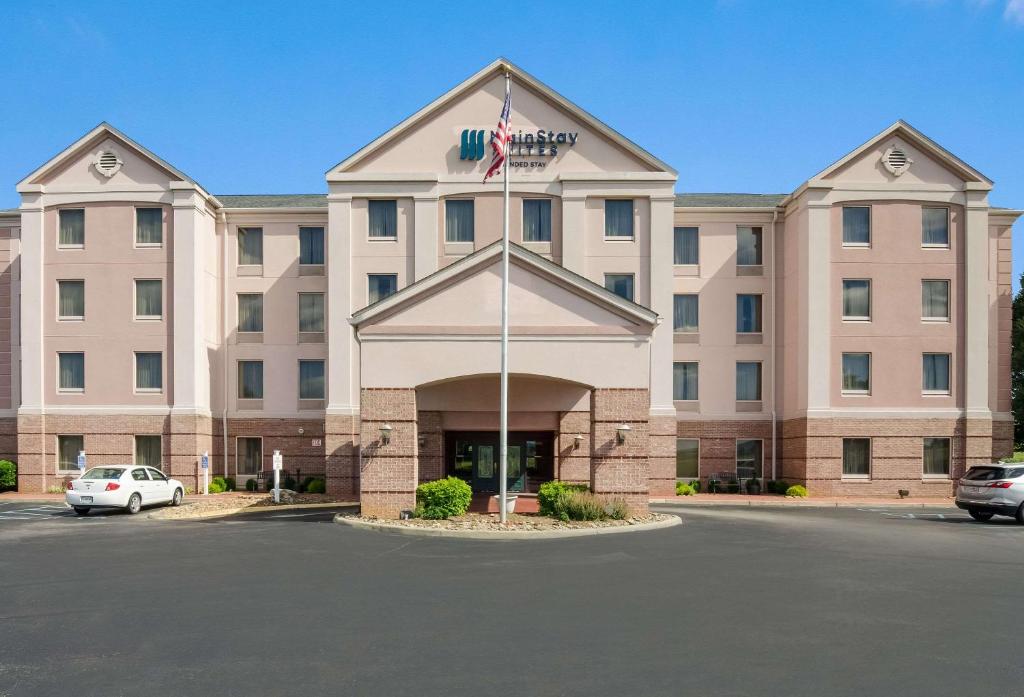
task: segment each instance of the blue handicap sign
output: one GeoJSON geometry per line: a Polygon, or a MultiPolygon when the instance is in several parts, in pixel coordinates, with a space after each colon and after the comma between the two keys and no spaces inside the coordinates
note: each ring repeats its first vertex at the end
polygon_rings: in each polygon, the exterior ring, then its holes
{"type": "Polygon", "coordinates": [[[80,469],[84,469],[86,465],[86,456],[84,452],[80,452],[77,457],[77,467],[80,469]]]}
{"type": "Polygon", "coordinates": [[[202,455],[201,458],[201,468],[204,469],[208,469],[209,467],[209,459],[208,455],[202,455]]]}

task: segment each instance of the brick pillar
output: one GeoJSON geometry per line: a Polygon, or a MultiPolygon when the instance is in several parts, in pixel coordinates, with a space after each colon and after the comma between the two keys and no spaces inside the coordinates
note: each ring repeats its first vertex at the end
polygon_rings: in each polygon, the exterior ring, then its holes
{"type": "Polygon", "coordinates": [[[359,489],[358,456],[358,432],[359,416],[328,414],[325,418],[325,433],[324,437],[326,493],[332,496],[354,500],[358,499],[359,489]]]}
{"type": "Polygon", "coordinates": [[[397,518],[401,510],[414,508],[418,473],[416,403],[415,389],[398,388],[392,389],[363,388],[361,392],[360,453],[359,477],[361,515],[383,518],[397,518]],[[389,444],[383,443],[379,427],[386,423],[392,427],[389,444]]]}
{"type": "Polygon", "coordinates": [[[677,422],[675,416],[649,416],[649,495],[655,497],[670,497],[675,495],[676,467],[676,440],[677,422]]]}
{"type": "MultiPolygon", "coordinates": [[[[37,415],[19,415],[17,419],[17,450],[15,461],[18,467],[18,491],[24,493],[43,493],[49,487],[58,484],[63,480],[51,475],[47,478],[46,474],[53,472],[52,459],[48,468],[46,455],[47,447],[47,440],[44,435],[44,417],[37,415]]],[[[51,445],[49,449],[53,449],[56,445],[51,445]]]]}
{"type": "Polygon", "coordinates": [[[200,458],[203,452],[211,452],[211,465],[210,478],[223,473],[217,471],[213,455],[213,423],[210,417],[195,415],[172,415],[169,419],[169,426],[162,445],[162,458],[165,463],[165,474],[181,481],[186,487],[198,492],[201,488],[201,476],[199,468],[200,458]]]}
{"type": "Polygon", "coordinates": [[[586,411],[561,412],[559,419],[559,428],[556,445],[557,465],[555,476],[558,480],[589,485],[591,481],[591,413],[586,411]],[[577,441],[575,436],[583,436],[582,440],[577,441]]]}
{"type": "Polygon", "coordinates": [[[600,498],[625,500],[633,516],[647,514],[649,499],[649,465],[650,449],[649,426],[649,395],[646,389],[595,389],[591,395],[591,490],[600,498]],[[631,427],[625,442],[620,444],[617,440],[617,427],[624,423],[631,427]]]}
{"type": "Polygon", "coordinates": [[[418,482],[425,482],[439,479],[444,476],[443,445],[443,436],[441,412],[433,411],[417,411],[418,482]]]}

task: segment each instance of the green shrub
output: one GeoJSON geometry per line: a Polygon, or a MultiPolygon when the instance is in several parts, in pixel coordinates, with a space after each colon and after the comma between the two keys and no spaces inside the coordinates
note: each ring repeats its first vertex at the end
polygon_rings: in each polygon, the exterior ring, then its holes
{"type": "Polygon", "coordinates": [[[629,517],[628,507],[625,501],[621,499],[614,499],[608,502],[605,508],[608,517],[614,520],[624,520],[629,517]]]}
{"type": "Polygon", "coordinates": [[[306,492],[314,494],[324,494],[326,491],[326,486],[324,478],[311,478],[311,480],[306,487],[306,492]]]}
{"type": "Polygon", "coordinates": [[[258,490],[258,485],[256,479],[248,479],[246,482],[245,487],[247,491],[254,492],[258,490]]]}
{"type": "Polygon", "coordinates": [[[786,496],[797,497],[807,497],[808,495],[807,489],[801,485],[793,485],[788,488],[785,493],[786,496]]]}
{"type": "Polygon", "coordinates": [[[676,482],[676,496],[688,496],[692,495],[696,493],[693,488],[689,483],[685,482],[676,482]]]}
{"type": "Polygon", "coordinates": [[[208,485],[208,492],[213,494],[218,493],[224,493],[227,489],[227,485],[225,480],[223,477],[217,476],[210,481],[208,485]]]}
{"type": "Polygon", "coordinates": [[[698,478],[689,483],[691,488],[695,494],[700,492],[701,488],[701,482],[698,478]]]}
{"type": "Polygon", "coordinates": [[[236,491],[236,482],[235,478],[231,477],[226,477],[228,478],[224,478],[225,487],[227,491],[236,491]]]}
{"type": "Polygon", "coordinates": [[[463,515],[468,508],[472,497],[472,491],[469,485],[461,479],[452,476],[419,485],[416,490],[416,516],[428,519],[446,519],[452,516],[463,515]]]}
{"type": "Polygon", "coordinates": [[[281,484],[282,488],[287,489],[294,491],[296,490],[297,483],[295,478],[291,476],[287,476],[282,479],[281,484]]]}
{"type": "Polygon", "coordinates": [[[17,464],[8,460],[0,460],[0,491],[15,489],[17,485],[17,464]]]}
{"type": "Polygon", "coordinates": [[[309,485],[317,478],[310,476],[306,476],[298,485],[296,491],[301,493],[303,492],[316,493],[314,492],[309,492],[309,485]]]}
{"type": "Polygon", "coordinates": [[[588,491],[571,490],[560,493],[554,501],[555,517],[563,521],[595,521],[604,519],[606,515],[605,508],[595,496],[588,491]]]}
{"type": "Polygon", "coordinates": [[[790,485],[786,482],[782,480],[768,480],[765,486],[765,490],[771,493],[781,495],[785,495],[786,492],[790,485]]]}
{"type": "Polygon", "coordinates": [[[538,491],[538,504],[540,515],[557,517],[555,509],[555,501],[560,495],[570,492],[584,492],[588,490],[587,486],[583,484],[575,484],[559,481],[549,481],[541,485],[538,491]]]}

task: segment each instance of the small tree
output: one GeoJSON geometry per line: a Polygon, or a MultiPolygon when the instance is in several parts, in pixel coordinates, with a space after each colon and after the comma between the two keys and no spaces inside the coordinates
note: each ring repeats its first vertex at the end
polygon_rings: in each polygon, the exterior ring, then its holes
{"type": "Polygon", "coordinates": [[[1011,354],[1011,387],[1012,409],[1014,417],[1014,438],[1015,450],[1024,447],[1024,275],[1022,273],[1020,287],[1013,300],[1012,315],[1011,354]]]}

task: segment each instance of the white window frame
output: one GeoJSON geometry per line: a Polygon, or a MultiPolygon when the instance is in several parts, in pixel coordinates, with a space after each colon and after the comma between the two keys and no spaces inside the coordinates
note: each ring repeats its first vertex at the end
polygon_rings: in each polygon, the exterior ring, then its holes
{"type": "Polygon", "coordinates": [[[266,361],[262,358],[235,358],[236,366],[235,377],[236,381],[235,400],[244,402],[261,401],[264,399],[266,391],[265,368],[266,361]],[[263,394],[258,397],[245,397],[241,396],[241,389],[242,383],[240,366],[242,362],[251,363],[260,363],[262,367],[263,387],[263,394]]]}
{"type": "Polygon", "coordinates": [[[842,441],[851,440],[868,440],[868,470],[867,474],[847,474],[845,471],[845,463],[843,459],[845,455],[845,450],[842,443],[841,448],[840,476],[841,480],[863,481],[867,481],[871,480],[873,471],[873,438],[862,436],[848,436],[841,439],[842,441]]]}
{"type": "Polygon", "coordinates": [[[57,209],[57,217],[55,234],[56,248],[60,250],[71,250],[84,249],[85,245],[86,234],[85,215],[86,211],[85,207],[79,206],[68,206],[57,209]],[[83,244],[62,244],[60,241],[60,213],[65,210],[81,210],[83,213],[83,244]]]}
{"type": "Polygon", "coordinates": [[[159,471],[166,476],[161,467],[155,467],[151,465],[145,465],[136,461],[137,459],[137,439],[140,437],[154,437],[160,439],[161,465],[162,463],[162,456],[163,436],[159,433],[141,433],[137,434],[133,434],[133,443],[132,466],[139,466],[148,467],[159,471]]]}
{"type": "Polygon", "coordinates": [[[62,394],[84,394],[85,390],[84,384],[85,374],[84,376],[85,362],[85,351],[57,351],[57,359],[55,363],[55,383],[57,393],[62,394]],[[60,355],[77,355],[79,354],[83,356],[83,388],[62,388],[60,385],[60,355]]]}
{"type": "Polygon", "coordinates": [[[872,247],[874,237],[873,212],[873,206],[869,205],[841,205],[839,228],[841,246],[845,248],[864,249],[868,249],[872,247]],[[864,208],[868,209],[868,243],[856,242],[846,242],[843,238],[843,214],[842,210],[848,208],[864,208]]]}
{"type": "Polygon", "coordinates": [[[326,300],[327,294],[322,291],[300,291],[296,293],[296,317],[298,332],[304,334],[326,334],[327,318],[327,313],[326,300]],[[321,295],[323,312],[322,321],[323,329],[319,332],[312,332],[301,328],[301,308],[302,296],[307,296],[310,295],[321,295]]]}
{"type": "Polygon", "coordinates": [[[936,480],[944,481],[952,479],[952,458],[953,454],[952,447],[952,438],[948,436],[923,436],[921,441],[922,443],[922,457],[921,461],[922,471],[922,479],[927,480],[936,480]],[[946,440],[949,444],[948,452],[947,473],[943,474],[925,473],[923,469],[924,467],[925,443],[926,439],[941,440],[946,440]]]}
{"type": "Polygon", "coordinates": [[[872,280],[868,278],[843,278],[841,281],[841,313],[845,308],[845,286],[846,282],[866,282],[868,285],[868,315],[862,316],[847,315],[843,314],[841,318],[843,322],[856,323],[869,323],[872,321],[873,309],[873,287],[872,280]]]}
{"type": "Polygon", "coordinates": [[[398,199],[394,197],[372,197],[367,199],[366,209],[367,231],[366,238],[368,242],[396,242],[398,239],[398,199]],[[382,202],[394,202],[396,211],[396,217],[395,234],[391,236],[374,236],[370,235],[371,226],[370,209],[373,201],[382,202]]]}
{"type": "Polygon", "coordinates": [[[265,244],[266,240],[265,229],[263,225],[236,225],[234,239],[235,241],[234,248],[236,259],[236,268],[257,269],[263,268],[265,261],[266,251],[265,244]],[[243,264],[241,261],[241,252],[239,240],[239,230],[259,230],[261,239],[261,260],[259,264],[243,264]]]}
{"type": "Polygon", "coordinates": [[[264,440],[264,436],[248,435],[236,435],[235,452],[235,477],[243,476],[252,477],[256,477],[262,470],[263,461],[265,457],[264,440]],[[261,459],[260,466],[256,473],[252,474],[246,473],[240,473],[238,465],[240,451],[239,444],[239,439],[258,439],[260,442],[260,451],[261,459]]]}
{"type": "Polygon", "coordinates": [[[755,479],[764,480],[765,468],[766,462],[765,439],[757,437],[736,437],[734,440],[734,471],[738,471],[738,446],[740,440],[747,441],[758,441],[761,445],[761,471],[760,475],[755,475],[755,479]]]}
{"type": "Polygon", "coordinates": [[[164,288],[164,279],[160,278],[135,278],[133,281],[133,317],[135,321],[153,322],[163,320],[163,310],[165,305],[164,288]],[[138,281],[156,281],[160,282],[161,310],[161,315],[140,315],[138,312],[137,302],[138,296],[138,281]]]}
{"type": "Polygon", "coordinates": [[[65,475],[69,473],[79,473],[79,469],[75,466],[70,469],[60,469],[60,439],[63,437],[74,437],[81,438],[82,444],[81,452],[85,451],[85,439],[84,434],[66,433],[55,434],[55,471],[57,475],[65,475]]]}
{"type": "Polygon", "coordinates": [[[327,224],[308,223],[297,225],[295,229],[296,233],[295,239],[297,245],[296,256],[299,266],[305,269],[316,269],[326,267],[327,251],[327,224]],[[304,228],[320,228],[324,230],[323,241],[323,251],[325,264],[306,264],[302,262],[301,253],[301,230],[304,228]]]}
{"type": "Polygon", "coordinates": [[[766,242],[765,229],[763,225],[749,225],[736,225],[735,234],[737,257],[736,266],[739,268],[754,269],[763,268],[766,254],[766,242]],[[738,258],[739,248],[739,235],[741,229],[750,229],[753,235],[753,230],[760,230],[760,234],[759,249],[761,258],[760,263],[750,264],[746,264],[740,263],[738,258]]]}
{"type": "Polygon", "coordinates": [[[637,285],[636,282],[636,273],[632,272],[605,272],[603,278],[605,289],[606,290],[614,295],[630,302],[636,302],[637,285]],[[609,276],[624,277],[630,277],[632,284],[632,298],[627,298],[619,295],[607,287],[608,279],[609,276]]]}
{"type": "Polygon", "coordinates": [[[166,381],[164,358],[163,351],[153,351],[140,350],[132,352],[133,358],[132,383],[134,394],[163,394],[163,385],[166,381]],[[156,354],[160,355],[161,371],[161,388],[142,388],[138,387],[138,378],[137,371],[139,354],[156,354]]]}
{"type": "Polygon", "coordinates": [[[631,243],[636,240],[637,218],[637,212],[636,199],[632,197],[620,197],[613,196],[604,198],[605,205],[602,207],[603,219],[602,218],[603,226],[602,234],[605,242],[627,242],[631,243]],[[632,216],[631,235],[627,236],[607,236],[607,201],[611,200],[622,201],[629,201],[631,204],[632,216]]]}
{"type": "MultiPolygon", "coordinates": [[[[366,275],[366,306],[379,302],[398,293],[399,291],[399,274],[395,272],[368,272],[366,275]],[[386,296],[375,301],[370,301],[370,279],[375,276],[389,276],[395,278],[395,291],[387,296],[386,296]]],[[[325,313],[326,311],[326,303],[325,305],[325,313]]]]}
{"type": "Polygon", "coordinates": [[[82,283],[83,293],[83,306],[85,303],[85,279],[58,279],[56,282],[57,286],[56,293],[56,317],[58,322],[80,322],[85,320],[85,315],[77,316],[64,316],[60,314],[60,284],[67,282],[78,282],[82,283]]]}
{"type": "Polygon", "coordinates": [[[327,383],[328,379],[327,372],[327,359],[321,358],[299,358],[296,362],[296,367],[297,389],[298,399],[302,401],[308,401],[325,400],[327,392],[327,383]],[[324,391],[322,397],[303,397],[301,393],[302,384],[301,383],[301,364],[318,362],[323,365],[324,391]]]}
{"type": "Polygon", "coordinates": [[[923,249],[946,250],[950,249],[952,241],[951,216],[951,209],[947,206],[922,205],[922,237],[921,246],[923,249]],[[936,209],[945,210],[946,214],[946,218],[947,240],[945,244],[925,243],[923,240],[924,231],[923,226],[924,211],[927,209],[936,209]]]}
{"type": "Polygon", "coordinates": [[[765,306],[763,293],[736,293],[735,297],[737,301],[735,305],[736,318],[734,323],[738,323],[738,298],[745,296],[755,297],[759,298],[759,307],[760,329],[753,331],[740,331],[737,327],[736,334],[746,336],[763,336],[765,323],[765,306]]]}
{"type": "Polygon", "coordinates": [[[700,472],[701,454],[702,448],[701,443],[702,439],[699,437],[692,437],[676,436],[677,447],[676,451],[678,454],[678,441],[683,440],[691,440],[697,442],[697,477],[675,477],[676,481],[691,482],[700,480],[700,472]]]}
{"type": "Polygon", "coordinates": [[[952,394],[953,372],[953,358],[952,353],[940,351],[926,351],[921,353],[922,361],[921,367],[922,371],[922,396],[949,396],[952,394]],[[935,355],[946,356],[947,360],[947,389],[943,390],[932,390],[924,388],[924,360],[927,355],[935,355]]]}
{"type": "Polygon", "coordinates": [[[166,230],[163,222],[164,210],[161,206],[151,205],[138,205],[133,207],[133,243],[135,248],[140,249],[158,249],[163,248],[166,237],[166,230]],[[161,211],[161,243],[140,243],[138,240],[138,209],[153,209],[161,211]]]}
{"type": "Polygon", "coordinates": [[[673,266],[677,268],[684,267],[699,267],[701,259],[701,227],[698,225],[685,224],[681,225],[673,225],[673,266]],[[675,263],[675,230],[678,228],[682,228],[695,229],[697,232],[697,239],[698,243],[697,248],[697,261],[694,263],[687,263],[679,264],[675,263]]]}
{"type": "Polygon", "coordinates": [[[682,292],[680,293],[673,293],[673,334],[699,334],[700,330],[700,292],[682,292]],[[675,315],[674,311],[675,297],[686,297],[691,296],[696,298],[698,313],[698,320],[696,329],[676,329],[674,323],[675,315]]]}
{"type": "Polygon", "coordinates": [[[682,360],[673,360],[673,382],[672,389],[673,401],[677,403],[688,404],[699,404],[700,400],[700,391],[701,393],[700,380],[701,371],[700,367],[701,361],[695,360],[684,359],[682,360]],[[698,392],[697,399],[687,400],[675,399],[674,382],[674,365],[678,363],[691,363],[697,365],[698,373],[698,392]]]}
{"type": "Polygon", "coordinates": [[[739,359],[734,361],[734,396],[738,386],[738,370],[740,364],[756,364],[760,366],[758,373],[759,380],[758,391],[762,394],[759,399],[748,400],[742,399],[736,396],[735,401],[739,403],[750,404],[761,404],[764,400],[764,361],[759,359],[748,360],[746,359],[739,359]]]}
{"type": "Polygon", "coordinates": [[[922,280],[921,284],[922,294],[921,321],[928,323],[941,323],[948,324],[951,322],[952,306],[951,292],[952,288],[950,279],[928,278],[922,280]],[[923,290],[925,282],[939,282],[944,283],[946,287],[947,313],[946,317],[930,317],[924,315],[924,309],[923,290]]]}
{"type": "Polygon", "coordinates": [[[841,351],[840,369],[839,373],[841,384],[841,396],[870,396],[872,392],[873,355],[871,351],[841,351]],[[845,389],[842,384],[843,380],[843,355],[864,354],[868,356],[868,388],[865,390],[853,390],[845,389]]]}

